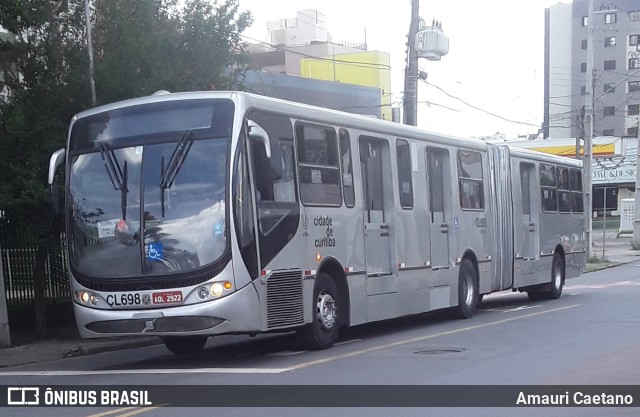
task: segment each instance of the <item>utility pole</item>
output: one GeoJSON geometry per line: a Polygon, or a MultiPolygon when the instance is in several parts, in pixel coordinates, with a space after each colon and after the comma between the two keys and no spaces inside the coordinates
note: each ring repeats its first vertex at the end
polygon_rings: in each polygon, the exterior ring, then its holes
{"type": "Polygon", "coordinates": [[[587,36],[587,56],[586,71],[587,75],[586,88],[585,119],[584,158],[584,169],[583,186],[586,198],[587,228],[587,259],[590,259],[592,255],[592,231],[593,215],[592,210],[593,206],[592,195],[592,150],[594,125],[593,116],[595,74],[594,71],[594,41],[593,37],[594,23],[594,15],[593,0],[589,0],[587,36]]]}
{"type": "Polygon", "coordinates": [[[638,118],[638,130],[637,134],[636,155],[636,168],[635,191],[634,214],[633,236],[632,243],[632,248],[637,250],[640,249],[640,170],[638,166],[638,162],[640,161],[640,115],[638,118]]]}
{"type": "Polygon", "coordinates": [[[418,85],[417,81],[418,73],[418,59],[415,42],[416,37],[419,27],[419,0],[412,0],[411,20],[407,44],[407,64],[405,72],[404,94],[403,101],[403,118],[404,124],[415,126],[417,125],[417,91],[418,85]]]}
{"type": "Polygon", "coordinates": [[[0,348],[7,348],[11,346],[9,323],[8,322],[8,313],[4,281],[2,261],[2,251],[0,246],[0,348]]]}
{"type": "Polygon", "coordinates": [[[89,61],[89,74],[91,94],[92,104],[95,108],[96,102],[96,93],[94,73],[94,61],[92,41],[91,28],[91,21],[90,0],[84,0],[84,6],[86,29],[87,41],[87,45],[89,61]]]}

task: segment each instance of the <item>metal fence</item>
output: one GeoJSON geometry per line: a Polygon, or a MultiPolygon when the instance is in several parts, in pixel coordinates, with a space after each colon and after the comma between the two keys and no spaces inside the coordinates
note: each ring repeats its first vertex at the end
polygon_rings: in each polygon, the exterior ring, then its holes
{"type": "MultiPolygon", "coordinates": [[[[25,227],[10,227],[0,224],[0,254],[4,280],[7,306],[10,311],[32,306],[34,299],[34,274],[36,263],[37,241],[35,232],[25,227]]],[[[49,248],[47,253],[45,269],[46,278],[45,295],[48,304],[60,303],[71,299],[67,267],[67,255],[64,234],[61,234],[49,248]]]]}

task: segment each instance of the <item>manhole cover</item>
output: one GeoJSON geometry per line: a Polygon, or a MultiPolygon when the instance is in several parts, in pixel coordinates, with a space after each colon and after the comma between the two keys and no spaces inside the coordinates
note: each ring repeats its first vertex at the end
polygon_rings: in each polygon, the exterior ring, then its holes
{"type": "Polygon", "coordinates": [[[464,351],[464,349],[460,348],[436,348],[432,349],[425,349],[419,350],[414,352],[414,354],[419,355],[438,355],[443,354],[460,353],[464,351]]]}

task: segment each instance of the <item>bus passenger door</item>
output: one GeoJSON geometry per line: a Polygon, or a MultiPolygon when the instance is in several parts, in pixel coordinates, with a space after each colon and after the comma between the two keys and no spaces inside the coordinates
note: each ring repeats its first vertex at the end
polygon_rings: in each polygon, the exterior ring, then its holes
{"type": "Polygon", "coordinates": [[[452,226],[450,220],[445,199],[445,190],[451,189],[451,185],[449,179],[445,166],[448,156],[446,151],[431,149],[427,149],[427,172],[430,224],[430,235],[431,265],[432,269],[447,268],[450,266],[449,257],[449,234],[452,226]]]}
{"type": "Polygon", "coordinates": [[[522,209],[520,226],[521,230],[520,236],[522,236],[522,251],[521,255],[523,260],[523,274],[529,274],[535,272],[532,264],[536,257],[537,250],[536,245],[536,238],[539,228],[537,215],[537,211],[533,209],[531,190],[535,188],[533,182],[535,178],[535,165],[528,163],[520,163],[520,170],[521,196],[522,209]]]}
{"type": "Polygon", "coordinates": [[[368,139],[360,139],[360,159],[362,175],[363,197],[366,271],[368,275],[382,276],[391,274],[391,263],[389,229],[389,225],[385,220],[384,199],[386,190],[384,189],[385,182],[383,178],[384,167],[383,162],[383,153],[385,149],[380,141],[368,139]]]}

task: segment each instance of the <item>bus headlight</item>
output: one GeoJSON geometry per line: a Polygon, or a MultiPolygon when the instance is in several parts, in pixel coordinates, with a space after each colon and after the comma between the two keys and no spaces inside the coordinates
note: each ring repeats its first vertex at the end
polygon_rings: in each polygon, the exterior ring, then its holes
{"type": "Polygon", "coordinates": [[[203,286],[199,288],[197,293],[199,298],[203,300],[204,300],[209,297],[210,291],[210,290],[207,286],[203,286]]]}
{"type": "Polygon", "coordinates": [[[218,297],[223,294],[224,289],[223,284],[218,282],[215,283],[211,285],[211,291],[210,289],[211,295],[213,295],[214,297],[218,297]]]}

